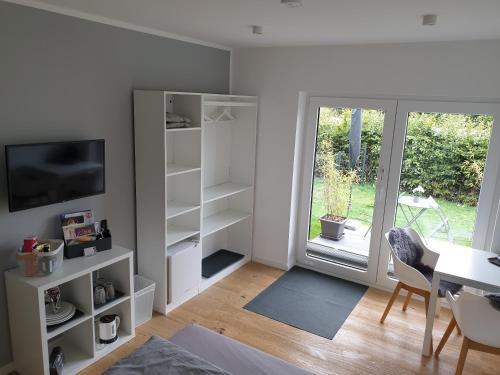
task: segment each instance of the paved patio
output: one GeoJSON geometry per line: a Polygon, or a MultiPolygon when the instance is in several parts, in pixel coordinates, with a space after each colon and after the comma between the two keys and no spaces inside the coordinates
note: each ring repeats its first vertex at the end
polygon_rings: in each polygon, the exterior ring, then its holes
{"type": "Polygon", "coordinates": [[[324,238],[320,236],[315,237],[311,242],[318,245],[328,247],[362,256],[368,257],[371,237],[371,231],[368,232],[369,227],[360,223],[360,222],[353,220],[347,220],[346,227],[343,238],[339,240],[332,240],[324,238]]]}
{"type": "MultiPolygon", "coordinates": [[[[331,240],[318,236],[308,242],[320,246],[316,247],[311,247],[308,251],[309,255],[326,259],[336,263],[340,263],[362,269],[366,269],[368,260],[371,236],[371,232],[368,226],[364,225],[357,221],[349,219],[346,223],[347,227],[344,232],[344,236],[339,240],[331,240]]],[[[429,248],[437,250],[448,247],[452,245],[445,240],[430,238],[425,239],[429,248]]],[[[390,261],[388,273],[393,274],[392,263],[390,261]]]]}
{"type": "Polygon", "coordinates": [[[318,236],[308,242],[314,246],[308,247],[308,255],[337,263],[354,267],[360,269],[367,270],[370,242],[370,234],[369,227],[353,220],[348,220],[343,237],[339,240],[331,240],[318,236]]]}

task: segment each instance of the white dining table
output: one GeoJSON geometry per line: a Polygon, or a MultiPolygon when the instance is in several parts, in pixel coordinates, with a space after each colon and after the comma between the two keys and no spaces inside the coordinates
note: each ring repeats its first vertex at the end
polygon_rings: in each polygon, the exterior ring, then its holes
{"type": "Polygon", "coordinates": [[[441,280],[445,280],[486,291],[493,292],[500,292],[500,267],[490,263],[487,259],[496,255],[493,253],[461,246],[448,244],[444,244],[440,246],[432,246],[433,250],[440,253],[433,275],[430,300],[426,323],[424,340],[422,354],[426,357],[432,355],[431,342],[432,344],[432,333],[436,310],[439,285],[441,280]]]}

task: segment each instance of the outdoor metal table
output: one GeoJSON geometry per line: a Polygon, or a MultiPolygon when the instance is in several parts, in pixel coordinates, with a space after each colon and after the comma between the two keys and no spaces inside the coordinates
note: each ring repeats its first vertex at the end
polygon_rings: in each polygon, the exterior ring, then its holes
{"type": "Polygon", "coordinates": [[[448,241],[453,243],[453,239],[451,233],[451,228],[449,227],[448,218],[439,205],[432,197],[424,198],[403,195],[398,197],[398,205],[407,222],[405,226],[408,227],[415,224],[422,237],[424,237],[423,232],[419,225],[417,220],[429,209],[436,210],[441,222],[430,234],[428,237],[432,237],[436,232],[443,228],[447,229],[448,241]]]}

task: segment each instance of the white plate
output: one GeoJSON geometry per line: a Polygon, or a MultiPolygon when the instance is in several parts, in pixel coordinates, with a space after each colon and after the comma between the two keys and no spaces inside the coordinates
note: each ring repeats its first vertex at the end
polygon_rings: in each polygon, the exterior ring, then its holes
{"type": "Polygon", "coordinates": [[[65,318],[60,320],[61,321],[53,322],[46,322],[47,326],[57,325],[65,322],[71,319],[75,314],[76,310],[74,312],[65,318]]]}
{"type": "Polygon", "coordinates": [[[49,321],[46,322],[47,326],[57,325],[69,320],[70,319],[75,315],[76,311],[76,309],[75,309],[68,315],[64,317],[57,320],[49,321]]]}
{"type": "Polygon", "coordinates": [[[68,302],[61,302],[61,307],[59,311],[55,314],[53,314],[48,311],[50,309],[50,305],[46,305],[46,319],[47,323],[54,324],[59,324],[59,323],[67,320],[73,316],[74,316],[76,309],[74,305],[68,302]]]}
{"type": "Polygon", "coordinates": [[[63,314],[56,316],[50,316],[45,319],[48,321],[57,321],[66,317],[74,313],[76,309],[74,307],[67,311],[63,314]]]}
{"type": "Polygon", "coordinates": [[[47,317],[55,317],[60,316],[66,314],[71,310],[74,305],[70,303],[65,301],[61,301],[61,306],[58,312],[54,313],[48,310],[50,310],[50,304],[47,304],[45,309],[47,317]]]}
{"type": "Polygon", "coordinates": [[[67,317],[74,314],[76,309],[71,309],[71,310],[66,313],[66,314],[56,317],[47,318],[46,320],[49,321],[58,321],[67,317]]]}

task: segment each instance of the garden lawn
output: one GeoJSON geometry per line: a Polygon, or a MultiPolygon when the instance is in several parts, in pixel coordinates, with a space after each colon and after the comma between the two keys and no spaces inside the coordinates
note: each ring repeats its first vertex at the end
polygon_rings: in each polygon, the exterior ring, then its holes
{"type": "MultiPolygon", "coordinates": [[[[451,228],[454,243],[463,245],[470,246],[476,217],[476,207],[468,206],[451,202],[441,199],[436,200],[448,217],[451,228]]],[[[371,184],[354,185],[352,193],[352,205],[349,218],[359,221],[366,226],[370,225],[374,207],[375,187],[371,184]]],[[[323,182],[320,178],[314,177],[313,201],[310,228],[310,240],[321,234],[319,218],[326,213],[322,202],[321,193],[323,186],[323,182]]],[[[433,229],[439,225],[441,221],[435,210],[428,210],[418,219],[418,223],[423,232],[424,236],[429,236],[433,229]]],[[[406,220],[402,214],[398,211],[397,215],[396,226],[406,226],[406,220]]],[[[447,240],[447,232],[439,231],[432,238],[447,240]]],[[[417,229],[414,224],[412,228],[417,229]]]]}

